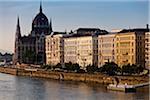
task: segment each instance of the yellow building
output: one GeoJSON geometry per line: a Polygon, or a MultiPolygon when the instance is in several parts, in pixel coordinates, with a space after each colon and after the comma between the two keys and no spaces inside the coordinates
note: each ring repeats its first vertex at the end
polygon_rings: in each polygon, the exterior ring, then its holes
{"type": "Polygon", "coordinates": [[[115,52],[116,56],[116,63],[120,66],[128,64],[132,64],[141,65],[144,67],[145,51],[144,44],[145,46],[144,39],[144,32],[127,32],[125,33],[118,33],[116,36],[116,48],[115,52]]]}
{"type": "Polygon", "coordinates": [[[63,36],[65,35],[61,34],[55,34],[57,35],[52,35],[46,36],[46,64],[51,65],[55,65],[59,63],[63,64],[64,62],[64,47],[63,36]]]}
{"type": "Polygon", "coordinates": [[[108,34],[104,35],[99,35],[98,38],[98,65],[99,67],[103,66],[106,62],[115,62],[115,40],[116,34],[108,34]]]}
{"type": "Polygon", "coordinates": [[[150,70],[150,32],[146,32],[145,35],[145,60],[146,62],[145,67],[150,70]]]}

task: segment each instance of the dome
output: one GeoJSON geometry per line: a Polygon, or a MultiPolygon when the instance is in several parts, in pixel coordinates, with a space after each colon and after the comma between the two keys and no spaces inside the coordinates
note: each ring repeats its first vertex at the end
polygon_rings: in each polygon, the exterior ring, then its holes
{"type": "Polygon", "coordinates": [[[40,12],[41,13],[37,14],[33,21],[33,27],[46,26],[48,26],[48,20],[46,16],[42,13],[40,12]]]}
{"type": "Polygon", "coordinates": [[[32,23],[32,27],[35,27],[33,28],[38,27],[48,27],[49,24],[48,19],[42,11],[42,8],[40,4],[40,12],[37,14],[32,23]]]}

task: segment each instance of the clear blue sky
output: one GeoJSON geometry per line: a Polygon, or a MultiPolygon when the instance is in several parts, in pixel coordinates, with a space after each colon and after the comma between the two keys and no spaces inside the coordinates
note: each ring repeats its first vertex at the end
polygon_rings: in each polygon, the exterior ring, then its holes
{"type": "Polygon", "coordinates": [[[134,28],[141,27],[147,27],[145,26],[148,22],[149,10],[148,4],[150,3],[146,0],[94,0],[81,0],[76,1],[74,0],[43,0],[45,1],[40,0],[27,0],[26,2],[22,0],[0,0],[0,49],[1,49],[5,50],[14,52],[14,43],[16,27],[17,18],[18,14],[20,18],[21,32],[21,34],[24,35],[30,33],[32,21],[33,19],[39,11],[39,9],[40,1],[42,1],[43,11],[48,18],[52,18],[52,23],[54,32],[55,31],[63,31],[68,30],[66,31],[74,30],[80,27],[94,27],[102,29],[105,29],[109,31],[113,29],[134,28]]]}

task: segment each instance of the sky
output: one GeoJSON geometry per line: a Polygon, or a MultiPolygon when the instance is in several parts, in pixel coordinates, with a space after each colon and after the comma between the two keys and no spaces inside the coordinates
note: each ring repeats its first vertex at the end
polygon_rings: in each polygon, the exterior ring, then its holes
{"type": "Polygon", "coordinates": [[[17,16],[19,16],[20,20],[21,32],[21,36],[30,34],[32,21],[36,15],[37,13],[38,15],[40,5],[40,1],[42,2],[43,11],[45,15],[46,15],[48,19],[52,18],[52,26],[54,31],[60,31],[64,32],[66,29],[69,33],[70,30],[75,30],[80,27],[85,27],[105,29],[105,30],[109,31],[113,29],[118,29],[139,28],[143,28],[150,22],[148,18],[150,14],[149,13],[150,8],[149,7],[149,2],[148,0],[25,0],[0,0],[0,49],[12,52],[14,51],[14,47],[15,35],[17,20],[17,16]]]}

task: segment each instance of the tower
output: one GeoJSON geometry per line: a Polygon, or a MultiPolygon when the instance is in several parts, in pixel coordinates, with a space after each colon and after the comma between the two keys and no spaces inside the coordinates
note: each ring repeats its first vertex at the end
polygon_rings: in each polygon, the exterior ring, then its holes
{"type": "Polygon", "coordinates": [[[19,18],[18,16],[17,21],[16,31],[15,38],[15,49],[14,54],[15,52],[14,57],[14,64],[16,64],[16,63],[21,61],[19,61],[20,59],[20,47],[19,47],[21,36],[20,25],[19,18]]]}

